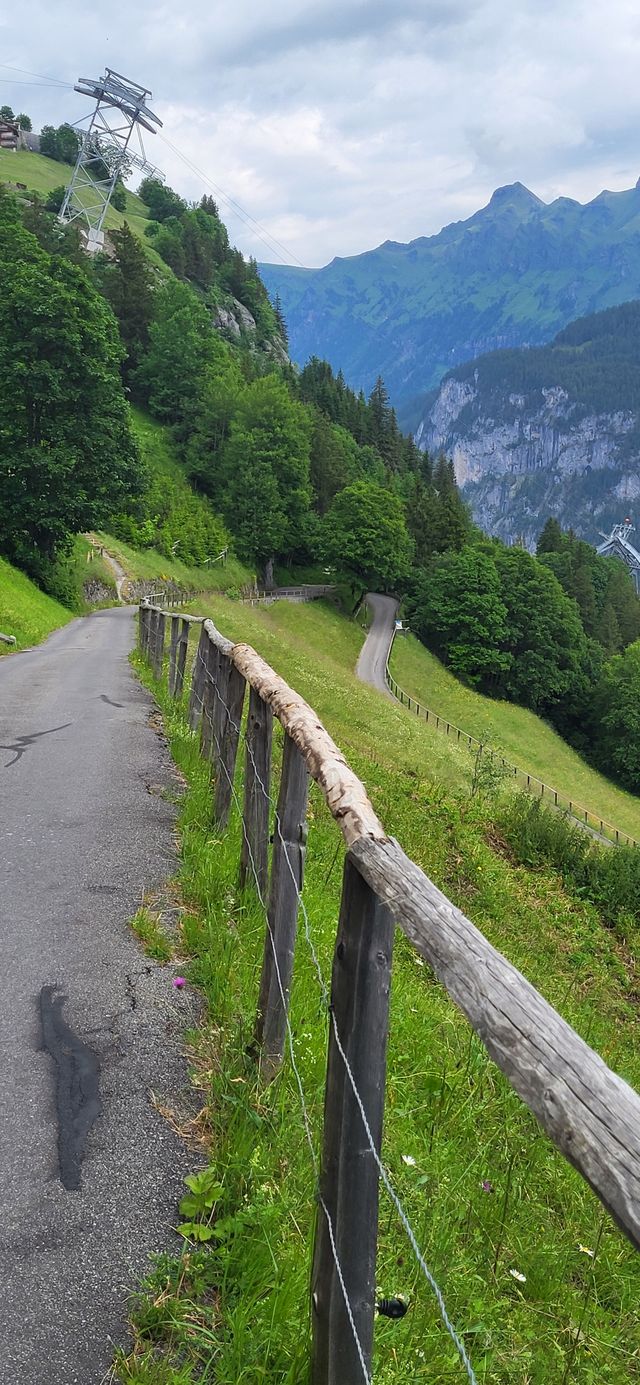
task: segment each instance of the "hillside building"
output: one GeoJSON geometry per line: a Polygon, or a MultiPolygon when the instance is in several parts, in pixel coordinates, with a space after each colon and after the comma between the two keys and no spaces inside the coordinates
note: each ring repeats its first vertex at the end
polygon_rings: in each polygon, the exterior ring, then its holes
{"type": "Polygon", "coordinates": [[[5,151],[16,151],[19,144],[20,130],[17,122],[9,121],[0,121],[0,150],[5,151]]]}

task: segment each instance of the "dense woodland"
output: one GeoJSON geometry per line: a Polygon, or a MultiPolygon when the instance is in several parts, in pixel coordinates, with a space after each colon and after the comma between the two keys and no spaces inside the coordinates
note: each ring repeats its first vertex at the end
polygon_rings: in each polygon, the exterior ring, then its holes
{"type": "Polygon", "coordinates": [[[212,198],[190,207],[166,186],[149,179],[140,189],[152,217],[147,231],[154,258],[127,226],[110,234],[109,254],[86,259],[74,230],[61,228],[42,204],[20,205],[0,187],[0,250],[5,271],[0,280],[0,361],[5,385],[0,400],[0,539],[3,554],[50,589],[72,534],[100,526],[135,544],[181,545],[181,557],[199,563],[230,535],[238,555],[269,581],[275,566],[327,565],[351,584],[354,603],[369,586],[404,595],[413,630],[463,679],[482,691],[530,706],[629,788],[640,791],[640,605],[625,567],[604,558],[550,521],[541,534],[537,556],[488,538],[475,528],[457,489],[451,462],[423,454],[400,430],[380,378],[368,398],[354,392],[328,364],[313,357],[299,374],[287,362],[281,313],[268,300],[255,266],[231,246],[212,198]],[[193,507],[168,477],[161,483],[145,471],[131,425],[129,402],[138,404],[170,430],[178,456],[195,492],[193,507]],[[250,311],[256,330],[242,326],[231,340],[214,325],[220,306],[232,312],[235,303],[250,311]]]}

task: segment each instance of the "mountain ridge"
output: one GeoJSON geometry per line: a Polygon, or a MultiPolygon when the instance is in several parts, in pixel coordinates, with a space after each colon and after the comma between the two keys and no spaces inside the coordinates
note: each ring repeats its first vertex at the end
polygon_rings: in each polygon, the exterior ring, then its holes
{"type": "Polygon", "coordinates": [[[414,427],[420,415],[420,396],[438,385],[445,372],[481,353],[504,347],[544,344],[576,317],[640,297],[640,188],[601,192],[584,204],[561,195],[548,204],[518,181],[496,189],[488,203],[466,219],[450,223],[433,236],[419,237],[407,243],[388,241],[357,256],[335,257],[325,266],[313,269],[263,264],[259,269],[272,298],[277,293],[288,325],[292,358],[301,364],[313,354],[327,358],[354,388],[368,391],[381,373],[403,424],[414,427]]]}

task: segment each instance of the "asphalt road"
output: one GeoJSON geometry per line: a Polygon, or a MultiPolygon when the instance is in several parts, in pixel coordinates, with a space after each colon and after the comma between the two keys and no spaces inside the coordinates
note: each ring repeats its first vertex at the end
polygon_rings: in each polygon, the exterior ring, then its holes
{"type": "Polygon", "coordinates": [[[380,594],[368,593],[365,601],[372,612],[373,619],[357,663],[356,672],[361,681],[371,685],[390,698],[391,694],[385,683],[385,669],[393,634],[399,602],[394,598],[380,594]]]}
{"type": "Polygon", "coordinates": [[[64,627],[38,648],[0,659],[0,955],[3,974],[0,1037],[0,1377],[4,1385],[101,1385],[116,1343],[125,1341],[126,1295],[146,1266],[149,1252],[175,1245],[176,1198],[193,1157],[153,1106],[151,1093],[169,1106],[186,1092],[186,1074],[179,1043],[191,1001],[171,985],[173,969],[148,962],[127,925],[144,893],[164,882],[174,869],[174,809],[161,790],[177,788],[166,746],[149,723],[151,699],[130,672],[127,656],[135,634],[131,608],[104,610],[64,627]]]}

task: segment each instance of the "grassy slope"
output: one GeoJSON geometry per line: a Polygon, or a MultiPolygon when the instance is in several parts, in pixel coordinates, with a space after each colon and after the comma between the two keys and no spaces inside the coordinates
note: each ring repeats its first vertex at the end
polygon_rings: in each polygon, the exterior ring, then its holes
{"type": "MultiPolygon", "coordinates": [[[[101,534],[100,538],[107,550],[115,556],[130,576],[139,579],[161,577],[170,578],[191,588],[218,591],[238,590],[252,580],[252,573],[232,554],[225,563],[202,567],[191,567],[180,561],[179,557],[168,557],[154,549],[135,549],[108,534],[101,534]]],[[[153,474],[169,477],[177,488],[178,494],[183,490],[193,497],[194,493],[172,449],[168,430],[137,408],[132,408],[133,427],[144,458],[153,474]]]]}
{"type": "MultiPolygon", "coordinates": [[[[0,631],[5,634],[15,635],[18,650],[38,643],[54,630],[72,619],[72,613],[38,589],[25,575],[0,558],[0,631]]],[[[8,652],[11,647],[0,642],[0,656],[8,652]]]]}
{"type": "Polygon", "coordinates": [[[548,724],[531,712],[507,702],[493,700],[464,687],[414,636],[395,640],[390,665],[391,671],[402,688],[427,707],[490,746],[501,751],[510,762],[541,779],[549,786],[563,791],[575,802],[640,840],[640,800],[616,786],[587,765],[548,724]]]}
{"type": "MultiPolygon", "coordinates": [[[[439,986],[399,937],[394,969],[384,1156],[483,1385],[571,1381],[573,1385],[616,1385],[639,1376],[637,1304],[640,1263],[582,1181],[554,1152],[439,986]],[[581,1338],[574,1355],[576,1326],[586,1306],[581,1338]],[[595,1261],[578,1247],[599,1245],[595,1261]]],[[[192,1380],[184,1362],[201,1362],[220,1385],[263,1379],[273,1385],[302,1385],[307,1348],[309,1251],[313,1217],[313,1177],[290,1066],[266,1093],[256,1090],[248,1051],[265,923],[258,908],[237,895],[238,823],[222,841],[210,826],[210,790],[184,723],[166,708],[174,752],[192,781],[182,811],[183,887],[192,911],[183,921],[183,945],[191,961],[176,964],[206,988],[214,1026],[201,1040],[197,1071],[209,1108],[210,1158],[225,1188],[217,1214],[228,1218],[219,1248],[182,1262],[180,1292],[172,1294],[177,1272],[163,1265],[137,1318],[138,1349],[119,1377],[133,1385],[192,1380]],[[160,1366],[153,1341],[162,1339],[176,1373],[160,1366]]],[[[640,1084],[640,1034],[632,963],[625,947],[604,929],[593,907],[566,895],[554,874],[515,868],[495,849],[487,809],[467,795],[471,766],[468,755],[356,680],[352,672],[361,640],[359,628],[319,605],[246,609],[218,597],[198,603],[229,637],[249,639],[312,704],[364,780],[386,828],[616,1069],[640,1084]]],[[[401,1324],[377,1320],[375,1385],[413,1381],[457,1385],[464,1374],[390,1207],[383,1197],[378,1282],[382,1294],[407,1294],[413,1306],[401,1324]]],[[[314,787],[311,797],[305,896],[312,934],[328,975],[341,885],[338,835],[314,787]]],[[[308,947],[301,928],[293,986],[291,1023],[314,1132],[320,1131],[326,1028],[308,947]]]]}
{"type": "MultiPolygon", "coordinates": [[[[0,150],[0,181],[10,183],[22,182],[30,189],[45,197],[54,189],[69,182],[72,170],[71,166],[42,156],[25,151],[9,152],[0,150]]],[[[112,208],[108,211],[105,224],[108,229],[120,228],[126,219],[132,229],[140,235],[144,234],[144,225],[148,219],[148,213],[145,204],[135,194],[126,191],[127,204],[125,213],[121,213],[112,208]]]]}

